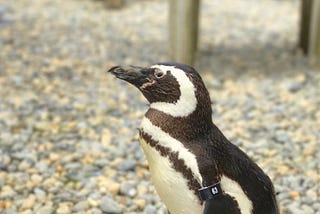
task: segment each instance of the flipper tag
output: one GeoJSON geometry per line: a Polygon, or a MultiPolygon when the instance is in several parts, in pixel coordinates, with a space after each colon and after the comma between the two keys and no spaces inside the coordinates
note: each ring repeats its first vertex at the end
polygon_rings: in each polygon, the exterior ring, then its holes
{"type": "Polygon", "coordinates": [[[222,194],[222,190],[220,184],[221,183],[216,183],[214,184],[206,187],[202,187],[202,188],[198,190],[201,198],[203,201],[210,200],[217,196],[222,194]]]}

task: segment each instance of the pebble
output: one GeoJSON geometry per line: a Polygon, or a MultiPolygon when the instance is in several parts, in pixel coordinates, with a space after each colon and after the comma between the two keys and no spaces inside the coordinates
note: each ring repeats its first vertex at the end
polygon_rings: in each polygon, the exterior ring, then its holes
{"type": "Polygon", "coordinates": [[[46,196],[46,192],[43,190],[39,188],[35,188],[34,191],[35,196],[39,199],[44,198],[46,196]]]}
{"type": "Polygon", "coordinates": [[[89,197],[88,200],[89,205],[92,207],[97,207],[99,205],[98,201],[89,197]]]}
{"type": "Polygon", "coordinates": [[[37,174],[32,174],[30,178],[31,181],[37,183],[38,184],[42,182],[43,181],[43,177],[41,175],[37,174]]]}
{"type": "Polygon", "coordinates": [[[36,212],[36,214],[52,214],[53,210],[54,210],[53,207],[49,206],[43,206],[39,208],[36,212]]]}
{"type": "Polygon", "coordinates": [[[298,202],[294,202],[290,204],[289,204],[286,209],[288,213],[293,213],[291,214],[296,213],[301,213],[302,211],[300,208],[300,204],[298,202]]]}
{"type": "Polygon", "coordinates": [[[148,190],[146,186],[148,184],[142,183],[137,186],[137,190],[139,195],[146,195],[148,192],[148,190]]]}
{"type": "Polygon", "coordinates": [[[56,211],[57,214],[67,214],[72,213],[72,212],[69,206],[63,205],[61,207],[60,205],[56,211]]]}
{"type": "Polygon", "coordinates": [[[29,197],[24,200],[21,206],[21,209],[28,209],[32,208],[35,204],[36,200],[36,197],[34,195],[30,195],[29,197]]]}
{"type": "Polygon", "coordinates": [[[72,211],[77,212],[82,212],[88,209],[89,208],[89,204],[88,201],[81,201],[77,203],[73,206],[72,211]]]}
{"type": "Polygon", "coordinates": [[[0,169],[6,169],[9,165],[11,161],[11,159],[9,155],[5,154],[4,154],[0,156],[0,169]]]}
{"type": "Polygon", "coordinates": [[[103,213],[100,209],[94,208],[92,209],[91,209],[89,213],[94,214],[102,214],[103,213]]]}
{"type": "Polygon", "coordinates": [[[157,214],[157,208],[155,206],[151,205],[148,205],[144,208],[143,212],[146,214],[157,214]]]}
{"type": "Polygon", "coordinates": [[[117,169],[121,171],[130,171],[135,169],[136,165],[136,161],[134,160],[127,160],[123,162],[119,164],[118,163],[117,169]]]}
{"type": "Polygon", "coordinates": [[[101,199],[100,206],[101,210],[104,212],[109,213],[121,213],[122,211],[122,210],[119,204],[111,198],[107,196],[105,196],[101,199]]]}
{"type": "Polygon", "coordinates": [[[101,144],[105,146],[106,147],[108,147],[110,145],[112,138],[112,134],[110,130],[105,128],[102,132],[101,137],[101,144]]]}
{"type": "Polygon", "coordinates": [[[131,196],[129,197],[133,197],[137,194],[137,190],[136,188],[137,182],[133,181],[127,181],[123,183],[122,183],[120,187],[120,193],[124,195],[131,196]]]}
{"type": "Polygon", "coordinates": [[[11,208],[7,209],[4,211],[4,214],[16,214],[17,212],[15,209],[11,208]]]}
{"type": "Polygon", "coordinates": [[[146,205],[146,200],[142,199],[135,199],[134,202],[135,206],[136,204],[139,209],[143,209],[146,205]]]}
{"type": "Polygon", "coordinates": [[[39,161],[41,162],[37,162],[35,165],[35,168],[41,173],[45,173],[48,169],[48,164],[46,162],[42,161],[39,161]]]}
{"type": "Polygon", "coordinates": [[[294,82],[292,83],[288,86],[288,90],[293,93],[294,93],[300,90],[301,88],[302,90],[303,85],[300,83],[294,82]]]}
{"type": "Polygon", "coordinates": [[[28,209],[23,211],[19,212],[22,214],[32,214],[34,212],[30,209],[28,209]]]}
{"type": "Polygon", "coordinates": [[[1,190],[1,196],[0,194],[1,199],[11,198],[15,196],[16,194],[16,193],[12,188],[11,186],[6,185],[2,187],[1,190]]]}
{"type": "Polygon", "coordinates": [[[120,191],[121,185],[118,183],[113,182],[111,183],[110,183],[107,185],[105,187],[108,192],[114,195],[117,195],[120,191]]]}
{"type": "Polygon", "coordinates": [[[301,209],[302,208],[304,214],[313,214],[314,212],[314,211],[311,207],[306,205],[302,205],[301,209]]]}
{"type": "Polygon", "coordinates": [[[2,21],[5,14],[8,10],[8,7],[5,5],[0,4],[0,23],[2,21]]]}

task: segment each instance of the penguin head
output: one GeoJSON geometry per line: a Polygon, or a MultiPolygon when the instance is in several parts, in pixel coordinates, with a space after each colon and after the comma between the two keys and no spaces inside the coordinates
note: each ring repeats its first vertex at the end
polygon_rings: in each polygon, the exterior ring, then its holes
{"type": "Polygon", "coordinates": [[[187,65],[176,63],[158,63],[149,67],[129,66],[128,67],[122,66],[117,66],[110,68],[108,72],[112,73],[118,78],[126,81],[137,87],[143,94],[150,104],[150,107],[161,111],[171,115],[172,116],[186,116],[192,113],[199,106],[205,106],[211,113],[211,103],[208,91],[207,91],[201,78],[197,71],[193,68],[187,65]]]}

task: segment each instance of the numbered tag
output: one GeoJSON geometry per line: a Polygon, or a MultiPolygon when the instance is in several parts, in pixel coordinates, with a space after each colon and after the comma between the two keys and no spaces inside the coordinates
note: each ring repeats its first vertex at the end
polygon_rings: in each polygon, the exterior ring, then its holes
{"type": "Polygon", "coordinates": [[[199,189],[199,193],[202,200],[207,201],[205,200],[210,200],[217,196],[222,194],[222,190],[220,184],[221,183],[215,183],[215,184],[199,189]]]}
{"type": "Polygon", "coordinates": [[[211,190],[213,195],[215,195],[219,194],[219,191],[217,187],[215,185],[214,188],[213,186],[211,190]]]}

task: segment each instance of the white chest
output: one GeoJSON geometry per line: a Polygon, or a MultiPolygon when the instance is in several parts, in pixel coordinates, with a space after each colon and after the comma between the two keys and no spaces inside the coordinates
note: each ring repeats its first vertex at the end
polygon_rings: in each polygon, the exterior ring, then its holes
{"type": "Polygon", "coordinates": [[[182,214],[189,213],[198,214],[202,213],[203,207],[199,204],[199,199],[195,196],[193,191],[189,190],[188,186],[187,181],[180,172],[177,172],[172,166],[172,164],[167,157],[162,156],[156,149],[148,144],[142,139],[140,139],[141,145],[147,158],[149,165],[151,176],[152,181],[155,187],[157,192],[168,209],[172,214],[182,214]]]}

